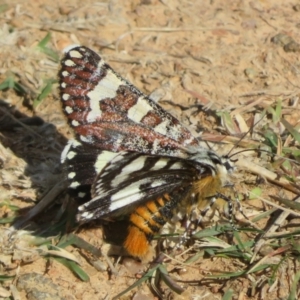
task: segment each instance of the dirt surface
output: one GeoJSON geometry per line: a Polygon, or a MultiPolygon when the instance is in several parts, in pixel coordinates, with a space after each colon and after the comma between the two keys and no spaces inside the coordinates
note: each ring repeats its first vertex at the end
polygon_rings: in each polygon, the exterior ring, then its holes
{"type": "MultiPolygon", "coordinates": [[[[9,230],[11,223],[3,224],[0,230],[0,275],[18,275],[9,281],[1,281],[0,298],[29,299],[110,299],[134,283],[149,266],[127,258],[118,263],[112,257],[118,276],[107,270],[107,261],[100,257],[98,268],[92,265],[88,252],[72,246],[66,247],[63,255],[78,262],[89,277],[88,281],[80,280],[70,269],[51,257],[49,249],[38,247],[37,242],[29,233],[42,228],[45,237],[55,245],[57,236],[51,236],[46,229],[55,225],[66,204],[60,154],[67,140],[73,135],[62,114],[56,81],[62,50],[70,44],[82,44],[100,53],[113,68],[179,119],[198,137],[202,134],[204,140],[219,141],[221,136],[229,144],[217,147],[219,154],[227,153],[241,136],[259,120],[264,110],[276,109],[278,102],[282,103],[281,116],[294,128],[299,128],[299,101],[300,2],[295,1],[186,1],[173,0],[109,1],[1,1],[0,8],[1,63],[0,72],[1,91],[0,114],[0,158],[1,162],[0,183],[1,202],[0,211],[2,218],[10,217],[16,207],[23,209],[20,213],[27,218],[29,209],[50,193],[56,204],[14,231],[9,230]],[[42,96],[47,84],[53,88],[49,94],[42,96]],[[47,44],[40,43],[49,32],[51,36],[47,44]]],[[[266,254],[264,263],[278,264],[274,277],[267,271],[244,275],[229,279],[208,279],[207,275],[249,270],[250,261],[205,255],[192,264],[182,263],[188,256],[179,255],[165,264],[173,279],[186,290],[179,296],[160,281],[158,285],[163,296],[169,299],[221,299],[230,288],[233,292],[233,299],[287,299],[292,287],[292,282],[299,264],[292,256],[283,263],[279,263],[284,256],[269,255],[268,246],[254,259],[253,265],[266,254]]],[[[274,205],[249,196],[249,191],[258,185],[263,191],[262,196],[271,201],[270,195],[280,195],[290,200],[294,198],[295,190],[275,186],[266,181],[265,172],[259,182],[257,176],[261,171],[252,166],[256,162],[268,170],[266,159],[247,154],[237,164],[238,170],[234,176],[235,187],[245,198],[245,213],[250,220],[259,213],[272,209],[274,205]]],[[[82,238],[105,253],[108,246],[103,245],[101,228],[85,228],[77,233],[82,238]]],[[[122,299],[158,299],[147,281],[126,294],[122,299]]],[[[240,143],[243,148],[249,147],[250,141],[258,141],[262,134],[255,132],[240,143]]],[[[273,129],[279,138],[286,127],[273,120],[273,129]]],[[[255,228],[265,230],[269,221],[264,219],[254,225],[249,221],[255,228]]],[[[300,146],[287,138],[281,147],[300,146]]],[[[244,234],[241,238],[253,240],[258,235],[244,234]]],[[[299,228],[297,216],[293,215],[293,227],[299,228]]],[[[267,122],[264,118],[259,127],[261,131],[267,122]]],[[[237,218],[245,218],[236,211],[237,218]]]]}

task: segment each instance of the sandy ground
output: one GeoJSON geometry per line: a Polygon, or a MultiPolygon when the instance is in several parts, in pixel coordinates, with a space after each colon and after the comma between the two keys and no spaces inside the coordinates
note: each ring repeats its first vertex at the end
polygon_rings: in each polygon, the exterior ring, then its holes
{"type": "MultiPolygon", "coordinates": [[[[59,161],[60,154],[67,140],[73,135],[61,112],[56,80],[63,48],[71,44],[82,44],[98,52],[123,76],[177,117],[197,136],[203,135],[207,140],[217,140],[220,134],[228,136],[229,146],[219,148],[220,153],[226,153],[239,138],[239,134],[248,130],[259,118],[262,111],[276,108],[278,101],[282,103],[282,116],[293,127],[299,126],[299,97],[300,5],[298,1],[220,1],[138,0],[122,1],[66,1],[62,0],[16,1],[1,1],[0,8],[0,49],[1,57],[0,77],[1,87],[0,120],[1,140],[0,159],[1,163],[0,182],[1,203],[0,211],[3,218],[10,216],[15,206],[24,209],[23,215],[55,186],[59,203],[64,203],[65,195],[58,195],[63,187],[57,185],[62,179],[62,168],[59,161]],[[229,112],[229,120],[236,120],[233,125],[223,116],[222,121],[215,115],[217,111],[229,112]],[[53,83],[51,91],[43,100],[41,94],[48,83],[53,83]],[[51,36],[46,46],[40,43],[49,32],[51,36]],[[37,106],[33,108],[33,100],[42,100],[37,106]]],[[[12,237],[7,235],[8,223],[1,226],[0,275],[18,275],[14,280],[1,281],[0,298],[29,299],[110,299],[140,278],[136,275],[146,270],[148,265],[141,265],[128,258],[116,264],[117,276],[107,271],[105,258],[100,260],[104,267],[102,272],[92,266],[87,253],[69,245],[66,249],[78,262],[90,278],[87,282],[82,281],[67,268],[55,260],[42,257],[30,246],[29,237],[22,237],[20,232],[12,237]]],[[[279,266],[274,278],[265,272],[241,276],[234,279],[208,280],[206,276],[218,272],[231,272],[249,269],[249,262],[218,257],[205,257],[190,265],[183,265],[181,256],[176,260],[169,260],[167,267],[173,277],[186,291],[179,297],[163,283],[157,284],[166,299],[221,299],[227,290],[233,290],[233,299],[285,299],[289,294],[295,271],[300,266],[293,257],[279,266]]],[[[261,180],[245,167],[244,160],[236,164],[240,167],[236,177],[237,190],[248,198],[248,191],[259,185],[266,197],[282,193],[285,198],[292,199],[295,195],[292,190],[286,191],[261,180]]],[[[122,299],[158,299],[147,282],[127,293],[122,299]]],[[[52,214],[47,211],[30,221],[24,229],[34,230],[56,224],[52,214]]],[[[78,233],[82,238],[98,248],[102,246],[101,228],[87,228],[78,233]]],[[[252,208],[265,212],[273,206],[252,198],[251,207],[247,212],[251,219],[252,208]]],[[[273,120],[274,130],[280,136],[284,130],[283,125],[273,120]]],[[[256,225],[260,229],[266,229],[266,220],[256,225]]],[[[270,255],[268,263],[278,263],[282,256],[272,260],[270,255]]],[[[291,140],[285,141],[282,147],[290,145],[291,140]]],[[[258,127],[263,131],[266,120],[258,127]]],[[[58,211],[59,205],[49,211],[58,211]]],[[[258,138],[257,134],[247,140],[258,138]]],[[[255,239],[249,235],[244,238],[255,239]]]]}

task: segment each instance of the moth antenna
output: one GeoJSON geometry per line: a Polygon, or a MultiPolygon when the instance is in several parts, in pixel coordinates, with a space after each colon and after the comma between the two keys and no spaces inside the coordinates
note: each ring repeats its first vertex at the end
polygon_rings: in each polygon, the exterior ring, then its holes
{"type": "Polygon", "coordinates": [[[226,156],[227,157],[229,158],[233,156],[230,156],[230,155],[232,152],[247,135],[247,134],[251,132],[256,125],[263,120],[264,116],[263,116],[252,126],[251,127],[248,131],[244,133],[241,137],[233,146],[226,156]]]}
{"type": "MultiPolygon", "coordinates": [[[[252,148],[250,149],[244,149],[234,153],[230,156],[227,156],[227,158],[231,160],[232,157],[241,153],[251,151],[255,151],[264,152],[270,154],[270,156],[276,156],[276,154],[275,154],[270,151],[263,149],[252,148]]],[[[231,153],[231,150],[230,151],[231,153]]]]}

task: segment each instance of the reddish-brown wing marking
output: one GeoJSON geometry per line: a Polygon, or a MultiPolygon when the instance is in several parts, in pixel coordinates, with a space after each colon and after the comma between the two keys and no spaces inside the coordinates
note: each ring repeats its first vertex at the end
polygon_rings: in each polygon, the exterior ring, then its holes
{"type": "Polygon", "coordinates": [[[198,145],[197,141],[186,128],[181,125],[178,120],[166,112],[158,105],[112,70],[96,53],[83,46],[71,49],[66,55],[61,64],[60,79],[60,93],[63,106],[63,110],[80,141],[101,149],[115,152],[122,151],[132,151],[155,155],[162,155],[186,157],[184,147],[190,145],[198,145]]]}

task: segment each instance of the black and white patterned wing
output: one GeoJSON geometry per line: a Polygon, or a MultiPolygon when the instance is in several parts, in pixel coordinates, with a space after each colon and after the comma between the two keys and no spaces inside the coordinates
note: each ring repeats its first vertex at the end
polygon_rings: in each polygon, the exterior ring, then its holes
{"type": "Polygon", "coordinates": [[[112,213],[117,214],[120,210],[122,214],[130,212],[138,205],[148,200],[155,199],[166,193],[170,193],[176,189],[191,186],[191,182],[198,176],[198,170],[189,162],[185,160],[180,160],[176,158],[152,156],[137,153],[121,152],[116,156],[106,165],[98,176],[92,187],[92,200],[83,205],[79,209],[79,220],[85,222],[89,220],[103,217],[112,213]]]}

